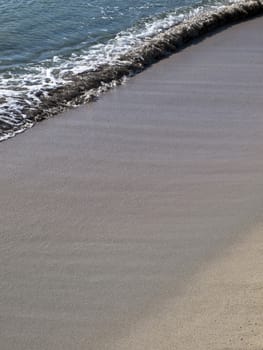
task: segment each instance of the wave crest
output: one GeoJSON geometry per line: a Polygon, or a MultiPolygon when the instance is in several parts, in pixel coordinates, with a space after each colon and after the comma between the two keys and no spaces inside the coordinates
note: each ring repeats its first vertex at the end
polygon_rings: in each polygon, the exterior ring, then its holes
{"type": "Polygon", "coordinates": [[[4,97],[0,99],[0,104],[4,106],[2,115],[0,118],[0,142],[33,126],[36,122],[61,112],[67,108],[79,105],[90,101],[97,97],[101,92],[106,90],[115,85],[120,84],[125,77],[136,74],[155,62],[181,49],[194,40],[220,27],[242,21],[263,13],[263,4],[261,0],[249,0],[222,7],[215,11],[199,14],[172,27],[159,34],[145,39],[140,46],[118,57],[113,64],[106,63],[99,66],[93,71],[88,70],[78,73],[68,72],[68,76],[64,76],[64,80],[57,87],[57,82],[46,87],[41,86],[38,91],[30,94],[21,94],[18,105],[13,106],[12,111],[12,115],[9,114],[9,106],[14,102],[10,99],[4,97]]]}

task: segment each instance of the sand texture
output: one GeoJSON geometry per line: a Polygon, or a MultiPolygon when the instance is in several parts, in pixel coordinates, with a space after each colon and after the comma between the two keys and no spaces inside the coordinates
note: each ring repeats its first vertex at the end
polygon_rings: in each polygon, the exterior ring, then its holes
{"type": "Polygon", "coordinates": [[[114,345],[113,349],[125,349],[141,350],[145,349],[158,350],[178,349],[189,350],[201,350],[206,349],[221,350],[232,349],[263,350],[263,344],[263,230],[262,225],[247,233],[249,235],[240,243],[231,247],[224,256],[215,261],[200,273],[195,276],[190,285],[185,291],[185,295],[179,300],[170,300],[163,307],[162,311],[152,319],[139,323],[131,330],[129,335],[114,345]]]}
{"type": "Polygon", "coordinates": [[[0,144],[0,289],[0,350],[47,350],[160,349],[261,349],[261,277],[260,273],[262,245],[261,230],[251,233],[262,222],[263,196],[263,101],[262,97],[263,71],[263,21],[261,17],[218,32],[164,60],[131,79],[126,84],[107,93],[99,101],[68,112],[39,124],[31,130],[0,144]]]}

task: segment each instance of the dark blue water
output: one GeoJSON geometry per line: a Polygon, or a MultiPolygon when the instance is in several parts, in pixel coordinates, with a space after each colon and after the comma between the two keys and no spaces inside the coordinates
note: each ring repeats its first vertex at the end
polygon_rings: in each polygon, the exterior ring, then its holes
{"type": "MultiPolygon", "coordinates": [[[[37,92],[46,90],[64,84],[69,73],[76,74],[84,71],[96,69],[100,64],[115,62],[120,55],[139,46],[147,39],[167,29],[186,18],[200,12],[210,10],[232,2],[228,0],[113,0],[76,0],[72,1],[58,0],[0,0],[0,119],[7,124],[16,125],[16,133],[31,125],[22,109],[25,103],[29,105],[38,103],[37,92]]],[[[10,132],[5,132],[3,137],[11,136],[10,132]]]]}

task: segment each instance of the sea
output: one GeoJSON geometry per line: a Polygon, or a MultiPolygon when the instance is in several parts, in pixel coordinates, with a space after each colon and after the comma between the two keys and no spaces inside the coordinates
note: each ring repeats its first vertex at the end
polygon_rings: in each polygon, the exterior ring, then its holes
{"type": "Polygon", "coordinates": [[[52,92],[60,93],[67,86],[68,99],[63,97],[58,110],[85,102],[99,93],[99,90],[114,85],[114,79],[107,84],[98,82],[93,86],[85,83],[71,97],[69,90],[75,86],[76,77],[90,76],[96,80],[93,73],[101,70],[107,67],[108,71],[120,63],[120,57],[131,57],[146,42],[176,26],[188,19],[202,13],[211,12],[239,1],[220,0],[73,0],[0,0],[0,141],[4,140],[33,126],[36,122],[53,114],[57,101],[52,92]],[[86,97],[78,100],[78,94],[86,97]]]}

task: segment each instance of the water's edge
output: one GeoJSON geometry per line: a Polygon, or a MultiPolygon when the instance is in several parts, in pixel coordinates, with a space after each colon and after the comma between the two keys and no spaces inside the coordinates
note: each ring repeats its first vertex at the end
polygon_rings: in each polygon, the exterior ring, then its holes
{"type": "Polygon", "coordinates": [[[41,90],[38,95],[39,103],[37,106],[26,105],[22,111],[26,117],[24,120],[23,125],[15,126],[0,120],[0,141],[10,138],[32,126],[37,122],[59,113],[68,108],[92,101],[102,91],[122,82],[123,78],[139,73],[148,66],[160,60],[190,44],[195,40],[211,32],[224,26],[234,24],[251,18],[255,16],[263,14],[263,2],[260,0],[250,0],[227,6],[217,11],[198,15],[184,22],[169,29],[165,32],[157,35],[150,39],[139,48],[128,53],[122,56],[115,65],[106,64],[101,66],[94,72],[87,71],[72,76],[69,83],[62,86],[51,89],[44,93],[41,90]]]}

